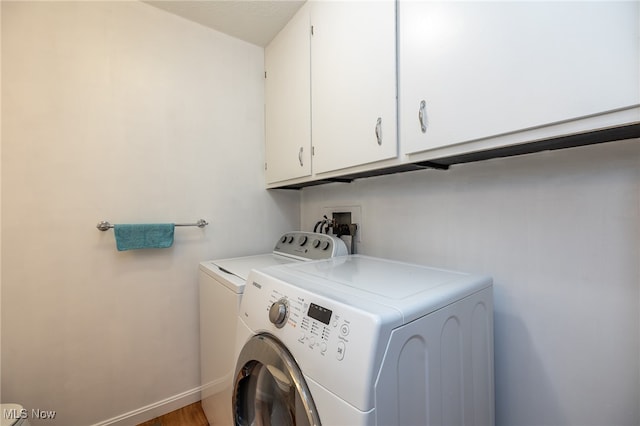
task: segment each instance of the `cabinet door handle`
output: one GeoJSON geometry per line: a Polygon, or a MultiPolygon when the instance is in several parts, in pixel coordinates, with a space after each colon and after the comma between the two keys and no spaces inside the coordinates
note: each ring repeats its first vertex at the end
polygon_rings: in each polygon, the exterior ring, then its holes
{"type": "Polygon", "coordinates": [[[300,147],[298,156],[299,162],[301,167],[303,167],[303,147],[300,147]]]}
{"type": "Polygon", "coordinates": [[[376,136],[378,145],[382,145],[382,136],[381,121],[382,121],[381,117],[378,117],[376,122],[375,131],[376,136]]]}
{"type": "Polygon", "coordinates": [[[427,127],[426,105],[426,103],[423,99],[420,103],[419,112],[418,116],[422,133],[426,133],[427,127]]]}

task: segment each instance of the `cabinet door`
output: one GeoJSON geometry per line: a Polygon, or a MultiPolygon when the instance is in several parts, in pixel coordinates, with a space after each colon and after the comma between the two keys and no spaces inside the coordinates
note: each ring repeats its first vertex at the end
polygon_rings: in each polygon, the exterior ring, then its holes
{"type": "Polygon", "coordinates": [[[395,157],[397,153],[396,92],[396,27],[395,2],[391,0],[363,1],[311,1],[312,33],[312,139],[314,150],[313,165],[314,173],[321,173],[395,157]]]}
{"type": "Polygon", "coordinates": [[[268,184],[311,175],[311,161],[310,40],[310,25],[309,8],[305,4],[265,49],[265,68],[266,72],[265,87],[265,136],[266,175],[268,184]]]}
{"type": "Polygon", "coordinates": [[[559,2],[465,2],[404,1],[399,1],[399,125],[403,152],[410,153],[484,138],[578,118],[640,104],[638,31],[639,21],[638,2],[593,1],[559,2]]]}

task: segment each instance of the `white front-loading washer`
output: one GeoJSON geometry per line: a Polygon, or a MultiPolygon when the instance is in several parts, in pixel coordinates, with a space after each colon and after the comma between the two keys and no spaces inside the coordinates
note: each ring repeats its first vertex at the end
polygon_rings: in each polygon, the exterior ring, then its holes
{"type": "Polygon", "coordinates": [[[494,425],[493,327],[492,279],[488,277],[357,255],[326,260],[277,266],[253,271],[249,276],[240,309],[233,401],[235,424],[240,425],[423,425],[494,425]]]}
{"type": "Polygon", "coordinates": [[[231,396],[233,371],[235,364],[234,351],[236,324],[241,299],[247,277],[251,269],[347,255],[347,248],[343,241],[331,235],[306,232],[290,232],[281,236],[277,241],[272,252],[265,254],[201,262],[199,268],[200,311],[201,398],[202,408],[210,424],[221,425],[232,425],[231,396]]]}

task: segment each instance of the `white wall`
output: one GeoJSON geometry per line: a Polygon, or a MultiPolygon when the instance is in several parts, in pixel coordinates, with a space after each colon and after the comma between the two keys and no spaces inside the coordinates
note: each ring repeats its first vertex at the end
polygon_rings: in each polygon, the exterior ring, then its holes
{"type": "Polygon", "coordinates": [[[311,229],[325,206],[362,205],[362,240],[359,253],[493,275],[494,279],[497,425],[511,426],[524,425],[638,425],[640,392],[639,306],[640,256],[640,139],[456,166],[448,171],[421,171],[303,189],[302,199],[302,228],[311,229]]]}
{"type": "MultiPolygon", "coordinates": [[[[197,264],[204,259],[269,251],[276,236],[299,225],[299,193],[264,191],[263,164],[263,50],[138,2],[2,2],[2,402],[19,401],[29,409],[57,410],[56,420],[31,423],[66,426],[93,424],[182,395],[179,401],[198,400],[199,368],[197,264]],[[205,229],[178,227],[172,249],[116,252],[112,231],[100,232],[95,228],[96,222],[191,222],[204,217],[211,224],[205,229]]],[[[145,420],[165,406],[122,421],[127,424],[145,420]]]]}

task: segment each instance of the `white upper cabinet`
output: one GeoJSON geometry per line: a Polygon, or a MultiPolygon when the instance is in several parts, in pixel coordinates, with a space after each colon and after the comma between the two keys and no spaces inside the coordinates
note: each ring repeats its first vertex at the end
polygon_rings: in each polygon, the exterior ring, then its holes
{"type": "MultiPolygon", "coordinates": [[[[637,1],[513,2],[402,1],[398,4],[399,21],[398,42],[400,142],[404,153],[413,153],[585,117],[640,104],[639,69],[639,13],[637,1]]],[[[342,104],[342,97],[333,101],[336,106],[342,104]]]]}
{"type": "Polygon", "coordinates": [[[311,45],[312,141],[314,149],[313,172],[317,174],[373,162],[397,156],[396,71],[396,2],[391,0],[355,1],[311,1],[311,21],[313,29],[311,45]]]}
{"type": "Polygon", "coordinates": [[[304,5],[279,34],[274,39],[265,50],[265,139],[266,172],[267,184],[311,175],[311,122],[310,107],[311,103],[310,82],[310,18],[308,5],[304,5]]]}

